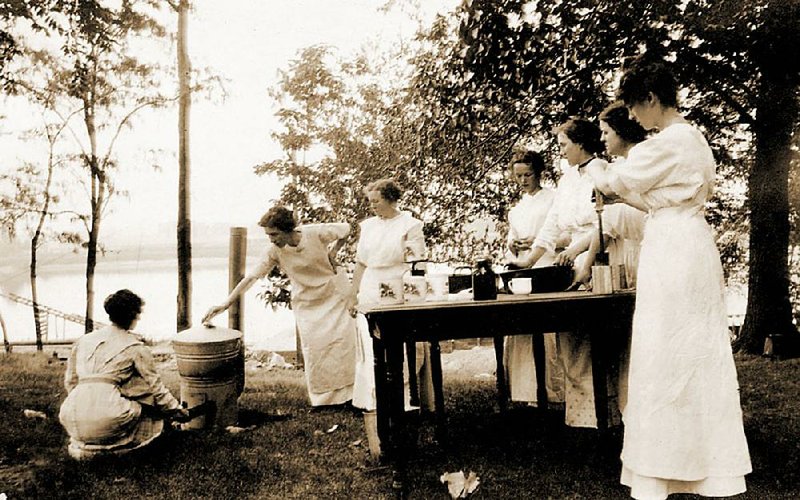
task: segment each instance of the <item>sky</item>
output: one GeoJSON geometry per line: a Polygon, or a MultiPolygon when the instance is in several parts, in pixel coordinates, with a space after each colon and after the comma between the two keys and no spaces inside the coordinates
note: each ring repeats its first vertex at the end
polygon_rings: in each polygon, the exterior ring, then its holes
{"type": "MultiPolygon", "coordinates": [[[[388,13],[380,11],[386,0],[194,0],[188,28],[189,56],[194,67],[207,67],[225,78],[226,100],[208,101],[198,97],[192,104],[190,147],[191,171],[191,220],[199,235],[213,237],[204,230],[212,224],[222,240],[227,238],[226,226],[252,226],[279,195],[280,184],[273,178],[255,176],[253,166],[284,156],[271,134],[280,128],[274,114],[277,109],[267,90],[276,85],[279,71],[305,47],[323,43],[337,48],[340,56],[347,57],[369,40],[385,47],[414,35],[416,24],[400,7],[405,3],[396,1],[388,13]]],[[[119,142],[117,151],[125,167],[118,184],[129,193],[128,198],[116,197],[101,229],[101,239],[112,242],[173,239],[177,208],[177,107],[139,114],[135,128],[127,130],[119,142]],[[164,151],[156,157],[149,150],[164,151]],[[158,172],[151,167],[154,163],[161,165],[158,172]]],[[[25,143],[14,136],[13,119],[0,127],[0,169],[12,165],[25,155],[25,143]]],[[[437,10],[452,8],[454,0],[421,1],[424,17],[430,20],[437,10]]],[[[6,103],[4,114],[31,114],[22,103],[6,103]]]]}

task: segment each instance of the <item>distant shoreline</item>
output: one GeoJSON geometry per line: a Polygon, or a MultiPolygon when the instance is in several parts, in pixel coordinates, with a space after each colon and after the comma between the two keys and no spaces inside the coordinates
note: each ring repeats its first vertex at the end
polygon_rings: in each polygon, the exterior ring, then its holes
{"type": "MultiPolygon", "coordinates": [[[[152,269],[161,269],[171,266],[177,266],[177,250],[174,244],[163,244],[118,247],[98,254],[98,271],[109,265],[120,266],[130,269],[145,267],[152,269]]],[[[86,254],[84,250],[72,251],[68,245],[51,245],[40,250],[37,255],[38,271],[56,274],[74,272],[79,269],[84,269],[86,264],[86,254]]],[[[30,259],[29,248],[16,244],[2,248],[3,260],[0,264],[0,286],[7,281],[18,281],[20,277],[27,277],[29,271],[30,259]]],[[[204,267],[217,260],[226,261],[229,257],[229,246],[226,241],[213,243],[192,245],[192,264],[204,267]]],[[[247,238],[247,262],[253,262],[263,254],[265,243],[263,239],[247,238]]]]}

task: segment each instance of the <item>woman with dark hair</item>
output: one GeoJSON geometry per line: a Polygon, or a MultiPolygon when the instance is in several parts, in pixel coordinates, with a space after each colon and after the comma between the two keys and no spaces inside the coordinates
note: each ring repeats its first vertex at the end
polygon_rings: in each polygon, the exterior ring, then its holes
{"type": "MultiPolygon", "coordinates": [[[[356,253],[356,261],[350,305],[351,314],[355,316],[357,303],[378,303],[381,299],[381,287],[389,283],[401,281],[411,262],[424,259],[426,252],[422,221],[416,218],[410,212],[399,210],[398,203],[403,191],[394,179],[381,179],[367,185],[364,190],[374,215],[360,223],[360,233],[356,253]]],[[[369,411],[376,409],[374,370],[374,357],[371,339],[366,320],[363,316],[359,316],[356,376],[353,401],[354,406],[369,411]]],[[[431,378],[424,343],[417,343],[416,366],[419,375],[421,399],[425,407],[429,409],[433,407],[431,378]]],[[[409,385],[406,381],[406,406],[410,399],[409,385]]]]}
{"type": "MultiPolygon", "coordinates": [[[[563,157],[569,165],[565,168],[556,188],[555,199],[543,225],[537,234],[530,253],[512,260],[512,264],[525,268],[533,266],[548,252],[556,252],[566,246],[555,258],[562,265],[579,266],[587,256],[584,251],[588,244],[586,236],[596,231],[597,216],[592,198],[594,184],[586,172],[587,165],[596,165],[603,169],[608,162],[597,157],[603,150],[600,130],[597,125],[583,118],[572,118],[554,130],[563,157]]],[[[565,376],[565,420],[567,425],[579,427],[597,427],[595,408],[589,339],[575,332],[564,332],[557,335],[557,344],[565,376]]],[[[609,397],[609,405],[613,416],[617,416],[613,397],[609,397]]]]}
{"type": "MultiPolygon", "coordinates": [[[[635,206],[622,203],[605,204],[602,214],[605,249],[608,251],[609,265],[624,265],[627,287],[635,288],[640,244],[643,237],[645,209],[640,203],[635,206]]],[[[601,133],[601,138],[609,155],[615,157],[614,164],[618,165],[623,162],[631,148],[645,139],[648,132],[637,122],[631,118],[623,102],[616,101],[604,109],[599,116],[601,133]]],[[[591,268],[600,245],[598,231],[588,233],[585,245],[588,249],[587,256],[580,265],[576,267],[575,282],[588,282],[591,276],[591,268]]],[[[621,406],[624,394],[620,392],[621,406]]]]}
{"type": "MultiPolygon", "coordinates": [[[[545,168],[544,158],[536,151],[523,151],[514,154],[510,162],[511,176],[522,192],[520,200],[508,211],[507,260],[524,258],[531,250],[535,238],[542,226],[552,205],[555,194],[553,190],[541,186],[540,181],[545,168]]],[[[505,363],[511,399],[517,401],[537,403],[537,384],[532,335],[510,336],[505,338],[505,363]]],[[[558,355],[555,336],[551,334],[544,335],[546,388],[549,403],[564,403],[564,375],[558,355]]],[[[537,263],[535,267],[551,265],[554,258],[553,252],[547,252],[537,263]]]]}
{"type": "Polygon", "coordinates": [[[258,222],[271,242],[262,261],[239,282],[222,304],[209,309],[202,321],[206,324],[215,316],[229,308],[234,301],[257,281],[269,275],[275,267],[280,267],[290,279],[292,292],[291,302],[303,351],[307,389],[312,406],[340,405],[352,400],[355,356],[355,323],[348,312],[347,303],[350,288],[345,273],[337,268],[335,257],[351,231],[348,223],[336,223],[297,225],[291,210],[280,205],[270,209],[258,222]]]}
{"type": "Polygon", "coordinates": [[[659,131],[631,149],[625,162],[607,169],[589,168],[602,192],[644,205],[649,211],[640,257],[630,359],[628,401],[624,414],[624,434],[621,482],[630,487],[632,498],[664,498],[673,493],[689,493],[718,497],[734,495],[746,491],[744,476],[752,470],[742,422],[738,382],[728,334],[722,269],[713,234],[704,216],[704,205],[712,194],[716,167],[711,149],[702,133],[684,119],[677,109],[677,83],[670,68],[663,62],[637,61],[626,69],[620,83],[619,96],[643,128],[659,131]]]}
{"type": "Polygon", "coordinates": [[[165,419],[188,420],[188,411],[181,408],[178,401],[163,384],[155,367],[151,352],[139,336],[130,331],[137,322],[144,303],[141,298],[129,290],[123,289],[107,297],[103,303],[112,325],[85,335],[73,344],[68,361],[64,381],[68,394],[60,409],[59,419],[70,437],[68,448],[69,455],[77,459],[87,459],[106,454],[120,455],[149,444],[164,431],[165,419]]]}

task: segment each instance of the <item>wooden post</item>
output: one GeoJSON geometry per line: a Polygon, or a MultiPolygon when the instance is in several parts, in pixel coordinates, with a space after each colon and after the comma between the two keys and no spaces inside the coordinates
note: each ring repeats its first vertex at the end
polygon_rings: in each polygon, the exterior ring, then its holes
{"type": "Polygon", "coordinates": [[[4,348],[5,348],[5,352],[10,353],[11,351],[11,345],[9,341],[7,332],[6,325],[3,319],[2,312],[0,312],[0,329],[2,329],[4,348]]]}
{"type": "Polygon", "coordinates": [[[296,339],[296,361],[295,365],[299,368],[304,368],[304,358],[302,349],[302,345],[300,337],[299,329],[295,322],[296,329],[295,327],[296,339]]]}
{"type": "MultiPolygon", "coordinates": [[[[247,229],[243,227],[231,227],[230,232],[229,263],[229,291],[232,291],[239,282],[244,278],[246,265],[247,237],[247,229]]],[[[242,294],[233,303],[228,310],[228,327],[244,333],[244,299],[242,294]]]]}

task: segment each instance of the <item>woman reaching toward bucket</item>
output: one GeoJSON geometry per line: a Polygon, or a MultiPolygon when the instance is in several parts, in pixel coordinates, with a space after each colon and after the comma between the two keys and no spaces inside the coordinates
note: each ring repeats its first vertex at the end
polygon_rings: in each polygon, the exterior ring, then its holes
{"type": "Polygon", "coordinates": [[[300,336],[304,359],[307,388],[312,406],[340,405],[352,400],[355,365],[355,321],[347,310],[350,287],[344,272],[337,272],[335,256],[350,233],[349,223],[334,223],[297,225],[291,210],[280,205],[270,209],[259,221],[270,241],[265,257],[247,276],[240,281],[223,303],[209,309],[202,321],[206,324],[215,316],[228,309],[234,301],[258,280],[267,276],[277,266],[287,274],[291,282],[292,294],[291,303],[300,336]]]}

